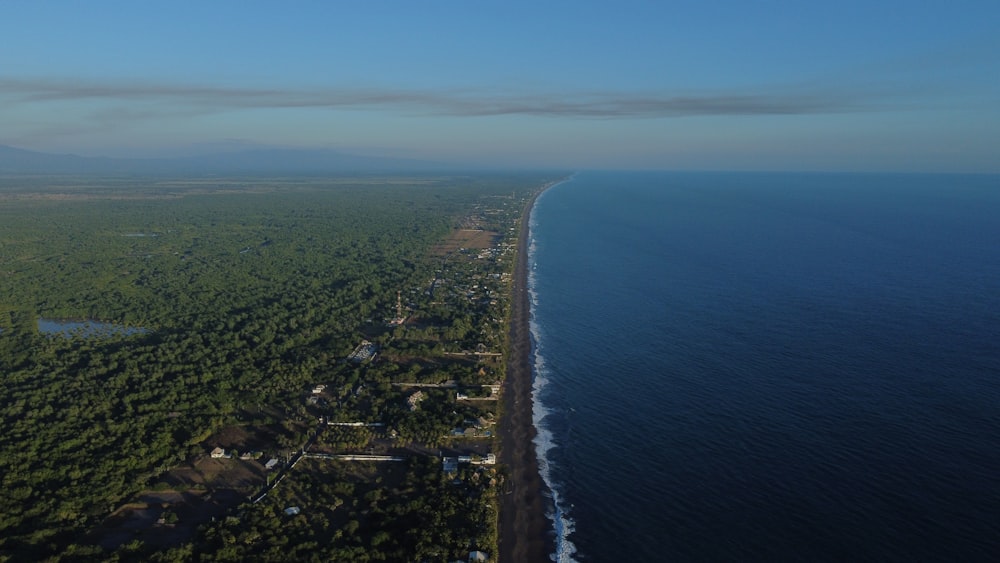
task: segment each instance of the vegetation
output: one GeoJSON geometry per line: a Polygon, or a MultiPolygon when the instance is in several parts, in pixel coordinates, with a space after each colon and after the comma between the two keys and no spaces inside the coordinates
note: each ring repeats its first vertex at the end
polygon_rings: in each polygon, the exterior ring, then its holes
{"type": "MultiPolygon", "coordinates": [[[[493,412],[496,403],[456,404],[454,388],[433,389],[417,409],[409,408],[403,382],[450,381],[477,388],[502,378],[503,367],[494,357],[461,355],[470,350],[502,352],[510,257],[503,253],[525,200],[546,177],[430,177],[405,178],[143,181],[129,179],[7,178],[0,185],[0,409],[4,439],[0,444],[4,496],[0,497],[0,558],[96,559],[149,556],[148,537],[119,542],[100,531],[131,497],[157,486],[187,493],[196,489],[228,488],[248,496],[268,481],[259,463],[273,455],[285,460],[312,442],[330,449],[410,449],[441,445],[456,424],[493,412]],[[184,481],[184,466],[203,473],[207,452],[217,445],[232,450],[236,428],[262,461],[227,460],[220,481],[184,481]],[[37,319],[86,319],[148,329],[147,333],[56,336],[38,333],[37,319]],[[447,247],[457,227],[496,235],[489,250],[447,247]],[[382,430],[324,436],[319,419],[386,423],[382,430]],[[344,360],[363,338],[374,342],[380,354],[359,364],[344,360]],[[405,301],[407,323],[386,324],[397,313],[397,290],[405,301]],[[238,485],[226,484],[240,463],[247,478],[238,485]],[[310,388],[320,381],[327,387],[309,400],[310,388]]],[[[288,556],[293,543],[325,560],[365,552],[368,558],[453,557],[461,545],[483,545],[495,540],[495,526],[480,527],[496,513],[470,501],[491,496],[446,484],[435,461],[414,455],[404,476],[388,490],[355,478],[356,495],[324,468],[288,472],[277,498],[306,505],[345,503],[327,519],[322,509],[287,522],[276,501],[254,505],[178,540],[164,558],[183,559],[196,544],[207,559],[288,556]],[[399,530],[417,524],[426,538],[408,537],[399,530]],[[319,539],[332,525],[339,530],[338,540],[319,539]]],[[[160,526],[181,526],[186,518],[168,508],[160,526]]]]}
{"type": "Polygon", "coordinates": [[[310,459],[296,467],[295,478],[259,503],[242,506],[238,515],[215,522],[206,528],[200,544],[183,546],[155,554],[153,561],[184,561],[195,551],[209,561],[421,561],[450,561],[467,557],[469,551],[479,546],[492,550],[496,543],[496,497],[499,481],[493,468],[466,468],[454,477],[442,475],[439,465],[429,458],[415,458],[384,470],[371,463],[350,463],[310,459]]]}

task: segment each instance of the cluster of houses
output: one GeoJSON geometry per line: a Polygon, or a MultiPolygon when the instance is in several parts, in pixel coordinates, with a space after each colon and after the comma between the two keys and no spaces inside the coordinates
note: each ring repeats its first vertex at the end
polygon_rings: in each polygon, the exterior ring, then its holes
{"type": "Polygon", "coordinates": [[[464,421],[464,426],[453,429],[451,433],[451,437],[466,438],[487,438],[492,437],[492,431],[487,428],[493,426],[492,414],[489,414],[490,418],[480,417],[474,420],[468,419],[464,421]]]}
{"type": "Polygon", "coordinates": [[[317,384],[312,390],[312,394],[306,397],[306,404],[312,406],[319,405],[321,401],[321,397],[320,396],[326,388],[327,386],[323,384],[317,384]]]}
{"type": "MultiPolygon", "coordinates": [[[[210,457],[214,459],[231,459],[235,457],[245,461],[259,459],[263,456],[263,452],[257,451],[248,451],[240,454],[234,450],[233,452],[228,452],[221,447],[215,447],[210,453],[210,457]]],[[[265,470],[271,470],[278,466],[279,462],[276,458],[271,458],[264,464],[265,470]]]]}
{"type": "Polygon", "coordinates": [[[419,390],[407,397],[407,404],[410,411],[415,411],[419,407],[419,403],[425,399],[426,397],[422,391],[419,390]]]}
{"type": "Polygon", "coordinates": [[[489,453],[484,456],[469,455],[453,456],[448,456],[442,457],[442,469],[444,473],[457,473],[458,465],[464,463],[475,465],[496,465],[496,457],[494,453],[489,453]]]}
{"type": "Polygon", "coordinates": [[[480,387],[489,391],[489,395],[482,397],[474,397],[458,391],[456,395],[456,400],[474,401],[479,400],[490,401],[498,399],[500,395],[500,384],[485,385],[480,387]]]}
{"type": "Polygon", "coordinates": [[[367,360],[372,359],[376,354],[378,350],[378,345],[367,340],[363,340],[348,357],[348,360],[354,363],[362,363],[367,360]]]}

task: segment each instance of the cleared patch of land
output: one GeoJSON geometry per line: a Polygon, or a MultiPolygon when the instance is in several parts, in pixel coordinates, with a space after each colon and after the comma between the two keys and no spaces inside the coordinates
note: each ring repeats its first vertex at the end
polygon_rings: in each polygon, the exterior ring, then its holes
{"type": "Polygon", "coordinates": [[[444,256],[463,249],[470,249],[481,250],[490,248],[496,244],[500,237],[500,233],[493,231],[474,229],[456,229],[442,242],[432,247],[432,255],[439,256],[444,256]]]}
{"type": "Polygon", "coordinates": [[[246,499],[239,491],[229,490],[209,491],[205,490],[171,491],[150,491],[141,492],[116,510],[99,526],[91,534],[94,543],[106,549],[115,549],[136,539],[153,548],[163,548],[173,546],[190,539],[201,525],[226,514],[231,507],[246,499]]]}

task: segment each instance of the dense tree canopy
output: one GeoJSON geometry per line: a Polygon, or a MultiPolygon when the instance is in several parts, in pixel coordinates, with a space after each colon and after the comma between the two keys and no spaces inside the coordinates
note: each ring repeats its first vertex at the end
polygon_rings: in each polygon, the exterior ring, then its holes
{"type": "MultiPolygon", "coordinates": [[[[301,400],[303,389],[320,379],[349,391],[370,375],[343,361],[359,340],[392,316],[398,290],[427,311],[428,325],[414,329],[415,339],[403,342],[383,330],[381,344],[401,355],[470,347],[485,338],[483,309],[433,305],[427,287],[444,265],[430,250],[483,201],[503,201],[509,217],[494,219],[506,229],[527,195],[544,181],[540,176],[485,176],[292,180],[228,179],[185,181],[117,179],[96,180],[19,178],[0,181],[0,400],[2,479],[4,495],[0,496],[0,556],[38,557],[92,553],[85,535],[125,499],[168,468],[205,451],[202,442],[215,430],[234,422],[267,424],[308,419],[301,400]],[[85,319],[147,329],[145,333],[56,336],[38,332],[38,318],[85,319]]],[[[406,373],[403,367],[377,366],[368,384],[386,392],[355,407],[389,411],[391,382],[406,373]]],[[[364,548],[390,554],[401,548],[398,537],[373,533],[364,548]]],[[[423,424],[400,415],[400,428],[416,432],[441,420],[423,424]]],[[[225,526],[214,530],[210,541],[227,546],[225,526]]],[[[293,423],[286,447],[306,438],[293,423]]]]}

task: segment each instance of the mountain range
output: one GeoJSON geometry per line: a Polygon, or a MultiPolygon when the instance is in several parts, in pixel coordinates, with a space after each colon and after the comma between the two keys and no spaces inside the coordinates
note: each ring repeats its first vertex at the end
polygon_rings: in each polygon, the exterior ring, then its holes
{"type": "Polygon", "coordinates": [[[196,156],[165,158],[125,158],[87,157],[70,154],[56,154],[26,150],[0,144],[0,174],[182,174],[186,175],[255,174],[306,175],[336,173],[379,173],[424,172],[456,169],[454,165],[419,160],[355,155],[326,149],[257,148],[196,156]]]}

